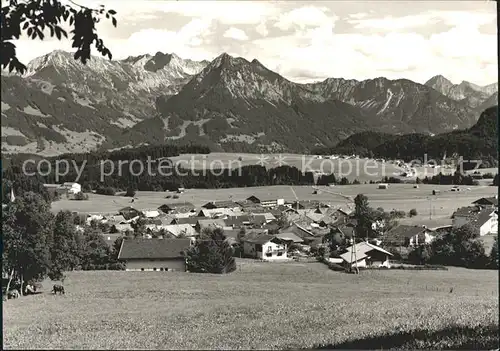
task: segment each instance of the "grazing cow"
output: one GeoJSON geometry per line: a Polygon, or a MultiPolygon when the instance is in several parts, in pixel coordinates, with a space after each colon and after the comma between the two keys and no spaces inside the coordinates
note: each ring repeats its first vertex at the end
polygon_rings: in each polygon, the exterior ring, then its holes
{"type": "Polygon", "coordinates": [[[18,290],[16,289],[12,290],[10,290],[7,295],[8,299],[15,299],[20,297],[20,294],[18,290]]]}
{"type": "Polygon", "coordinates": [[[64,286],[60,285],[57,284],[53,286],[53,288],[52,293],[55,294],[59,293],[60,294],[65,294],[64,286]]]}

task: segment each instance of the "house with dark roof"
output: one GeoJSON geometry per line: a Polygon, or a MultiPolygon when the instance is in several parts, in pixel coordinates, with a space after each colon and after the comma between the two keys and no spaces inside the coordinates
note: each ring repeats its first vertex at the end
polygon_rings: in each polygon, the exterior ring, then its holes
{"type": "Polygon", "coordinates": [[[304,242],[304,240],[295,234],[291,232],[284,232],[274,235],[277,238],[282,240],[286,242],[290,245],[291,244],[300,244],[304,242]]]}
{"type": "Polygon", "coordinates": [[[168,203],[161,206],[158,209],[165,213],[169,214],[172,213],[180,214],[193,213],[195,212],[195,207],[192,203],[188,202],[178,202],[176,203],[168,203]]]}
{"type": "Polygon", "coordinates": [[[225,219],[224,219],[226,226],[234,228],[240,228],[245,226],[249,226],[251,224],[251,220],[249,216],[247,215],[242,215],[240,216],[230,216],[225,219]]]}
{"type": "Polygon", "coordinates": [[[190,239],[127,239],[123,240],[118,256],[118,260],[126,262],[126,271],[186,271],[186,262],[184,252],[191,246],[192,242],[190,239]]]}
{"type": "Polygon", "coordinates": [[[383,235],[382,241],[385,246],[400,247],[410,247],[423,245],[431,243],[435,237],[426,227],[420,226],[402,225],[398,225],[398,226],[390,230],[383,235]]]}
{"type": "Polygon", "coordinates": [[[488,197],[486,198],[484,197],[477,200],[472,203],[473,204],[477,206],[492,207],[498,208],[498,196],[493,196],[495,197],[488,197]]]}
{"type": "Polygon", "coordinates": [[[173,218],[171,222],[168,224],[189,224],[194,228],[200,219],[206,219],[206,217],[202,217],[192,216],[191,217],[187,217],[173,218]]]}
{"type": "Polygon", "coordinates": [[[124,220],[129,220],[142,216],[142,212],[132,207],[128,206],[119,210],[118,213],[124,217],[126,219],[124,220]]]}
{"type": "Polygon", "coordinates": [[[454,212],[452,216],[452,225],[454,228],[458,228],[468,224],[472,226],[481,237],[488,234],[498,234],[498,211],[490,207],[483,208],[480,206],[474,206],[472,207],[463,207],[454,212]]]}
{"type": "Polygon", "coordinates": [[[361,242],[347,248],[347,251],[339,256],[342,258],[344,265],[348,268],[352,268],[357,266],[358,268],[375,267],[385,267],[390,268],[390,264],[389,259],[393,254],[375,245],[371,244],[367,242],[361,242]]]}
{"type": "Polygon", "coordinates": [[[202,206],[202,208],[207,209],[225,209],[223,208],[230,209],[239,209],[240,205],[233,201],[211,201],[213,202],[209,202],[202,206]]]}
{"type": "Polygon", "coordinates": [[[285,205],[285,203],[284,199],[260,199],[253,195],[244,200],[247,202],[250,202],[254,204],[258,204],[263,207],[267,208],[271,208],[280,206],[285,205]]]}
{"type": "Polygon", "coordinates": [[[265,234],[261,235],[249,235],[251,234],[245,236],[242,240],[243,246],[243,253],[246,257],[250,257],[259,259],[264,260],[287,260],[287,246],[286,242],[272,235],[265,234]]]}

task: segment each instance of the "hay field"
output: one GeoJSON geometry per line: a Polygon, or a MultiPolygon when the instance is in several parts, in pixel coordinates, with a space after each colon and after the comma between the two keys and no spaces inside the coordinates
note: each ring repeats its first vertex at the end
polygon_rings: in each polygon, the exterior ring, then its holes
{"type": "Polygon", "coordinates": [[[455,192],[450,192],[451,186],[427,185],[420,185],[419,189],[414,189],[412,184],[391,184],[387,190],[379,190],[375,184],[363,184],[361,185],[354,185],[330,187],[322,187],[319,194],[313,194],[312,186],[275,186],[219,189],[189,189],[177,199],[166,199],[167,192],[137,192],[134,203],[127,197],[89,194],[90,199],[86,201],[79,201],[63,199],[52,203],[52,211],[67,210],[85,213],[113,213],[126,206],[133,206],[138,209],[157,208],[166,203],[188,201],[199,207],[210,201],[221,200],[228,200],[231,196],[234,201],[243,200],[253,194],[262,199],[281,198],[291,201],[295,200],[292,187],[300,200],[306,200],[315,199],[335,205],[345,205],[351,202],[342,197],[326,192],[327,191],[353,197],[361,193],[367,196],[372,207],[382,207],[387,210],[395,209],[407,211],[413,208],[417,209],[418,216],[403,220],[418,223],[422,222],[430,226],[446,225],[451,223],[450,216],[459,207],[469,205],[480,197],[496,195],[496,187],[488,186],[472,186],[468,191],[466,187],[460,187],[465,191],[455,192]],[[433,189],[442,190],[440,194],[435,196],[431,195],[433,189]],[[431,219],[428,218],[431,208],[431,219]]]}
{"type": "MultiPolygon", "coordinates": [[[[357,276],[332,271],[318,263],[260,263],[239,259],[239,270],[224,276],[204,274],[145,272],[71,272],[64,283],[67,293],[64,297],[42,294],[9,301],[3,304],[4,334],[4,349],[38,348],[122,349],[274,349],[309,348],[319,344],[335,344],[390,332],[419,329],[438,330],[450,325],[469,326],[498,324],[498,271],[478,271],[455,268],[448,271],[381,271],[363,272],[357,276]]],[[[44,282],[45,290],[50,290],[50,282],[44,282]]]]}

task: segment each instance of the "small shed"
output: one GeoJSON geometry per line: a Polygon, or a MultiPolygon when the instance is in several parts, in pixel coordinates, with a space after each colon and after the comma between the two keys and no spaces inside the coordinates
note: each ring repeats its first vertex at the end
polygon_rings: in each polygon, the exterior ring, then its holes
{"type": "Polygon", "coordinates": [[[378,185],[378,189],[388,189],[389,185],[386,183],[381,183],[378,185]]]}

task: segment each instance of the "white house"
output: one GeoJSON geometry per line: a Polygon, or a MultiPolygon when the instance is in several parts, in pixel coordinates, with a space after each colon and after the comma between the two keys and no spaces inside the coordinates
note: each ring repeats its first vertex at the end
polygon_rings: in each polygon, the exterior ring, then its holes
{"type": "Polygon", "coordinates": [[[159,216],[160,215],[160,211],[159,210],[151,209],[146,209],[148,210],[143,210],[141,211],[144,216],[144,217],[149,218],[155,218],[159,216]]]}
{"type": "Polygon", "coordinates": [[[371,267],[385,267],[390,268],[389,256],[394,256],[389,252],[375,245],[371,244],[367,242],[361,242],[347,248],[347,252],[339,256],[343,259],[344,264],[349,267],[354,267],[357,265],[358,268],[371,267]]]}
{"type": "Polygon", "coordinates": [[[464,226],[465,224],[469,224],[476,228],[480,236],[483,236],[489,234],[498,234],[498,215],[497,211],[490,207],[485,208],[481,208],[479,205],[474,207],[467,207],[459,208],[452,216],[452,224],[454,228],[458,228],[464,226]]]}
{"type": "Polygon", "coordinates": [[[175,225],[168,225],[163,228],[169,233],[177,237],[182,234],[186,237],[194,237],[198,235],[195,229],[189,224],[179,224],[175,225]]]}
{"type": "Polygon", "coordinates": [[[81,192],[81,186],[79,183],[71,182],[66,182],[62,184],[61,188],[62,188],[66,189],[69,194],[76,194],[81,192]]]}
{"type": "Polygon", "coordinates": [[[243,251],[245,256],[265,260],[287,260],[287,247],[286,243],[282,240],[272,235],[260,235],[255,237],[245,238],[242,240],[243,244],[243,251]]]}

